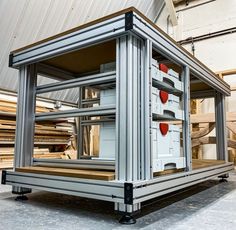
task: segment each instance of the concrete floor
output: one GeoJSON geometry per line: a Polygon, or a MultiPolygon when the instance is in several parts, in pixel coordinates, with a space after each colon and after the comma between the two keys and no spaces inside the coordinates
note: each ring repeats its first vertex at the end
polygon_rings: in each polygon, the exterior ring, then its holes
{"type": "Polygon", "coordinates": [[[177,193],[162,197],[151,201],[143,205],[142,212],[137,215],[137,224],[130,226],[125,226],[118,223],[119,216],[114,214],[112,203],[59,194],[40,191],[36,191],[28,195],[29,201],[15,201],[13,196],[10,191],[12,187],[0,185],[0,230],[35,229],[33,230],[44,229],[67,229],[94,229],[98,230],[119,229],[152,229],[197,230],[231,230],[236,229],[236,171],[230,174],[229,182],[225,183],[219,183],[218,180],[212,180],[184,190],[182,190],[177,193]]]}

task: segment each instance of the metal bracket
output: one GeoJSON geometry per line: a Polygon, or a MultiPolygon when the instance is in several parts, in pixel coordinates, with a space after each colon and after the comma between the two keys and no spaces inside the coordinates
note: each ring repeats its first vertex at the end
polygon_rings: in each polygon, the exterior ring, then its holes
{"type": "Polygon", "coordinates": [[[124,203],[126,204],[133,205],[133,184],[131,183],[124,183],[124,203]]]}
{"type": "Polygon", "coordinates": [[[13,66],[13,53],[10,53],[9,58],[9,62],[8,66],[11,67],[13,66]]]}
{"type": "Polygon", "coordinates": [[[131,10],[129,13],[128,11],[125,15],[125,29],[126,31],[134,29],[133,28],[133,13],[131,10]]]}
{"type": "Polygon", "coordinates": [[[1,184],[6,184],[6,170],[3,170],[2,173],[1,184]]]}

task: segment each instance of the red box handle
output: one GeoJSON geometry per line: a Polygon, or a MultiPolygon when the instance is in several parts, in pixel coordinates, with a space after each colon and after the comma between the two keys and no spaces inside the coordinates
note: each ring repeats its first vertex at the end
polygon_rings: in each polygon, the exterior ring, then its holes
{"type": "Polygon", "coordinates": [[[160,90],[159,95],[162,103],[164,104],[168,101],[169,95],[167,92],[160,90]]]}
{"type": "Polygon", "coordinates": [[[159,123],[159,128],[163,136],[164,135],[165,136],[169,130],[169,124],[165,123],[159,123]]]}
{"type": "Polygon", "coordinates": [[[164,72],[167,73],[168,73],[168,67],[164,64],[160,63],[159,65],[159,69],[164,72]]]}

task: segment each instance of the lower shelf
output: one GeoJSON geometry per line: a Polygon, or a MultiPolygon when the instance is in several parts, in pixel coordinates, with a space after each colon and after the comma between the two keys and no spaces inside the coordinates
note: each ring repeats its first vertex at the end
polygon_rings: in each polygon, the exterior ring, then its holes
{"type": "MultiPolygon", "coordinates": [[[[84,169],[59,168],[54,167],[36,166],[30,166],[32,167],[28,167],[16,168],[16,172],[32,173],[41,174],[52,175],[70,177],[89,179],[101,180],[110,181],[115,179],[115,172],[113,171],[98,170],[84,169]]],[[[193,159],[192,164],[193,171],[194,170],[209,167],[217,165],[224,164],[225,162],[221,160],[199,160],[193,159]]],[[[154,173],[154,176],[159,176],[183,171],[183,169],[170,169],[172,170],[167,170],[162,172],[154,173]]]]}
{"type": "Polygon", "coordinates": [[[193,159],[192,162],[192,168],[193,170],[207,167],[214,166],[222,164],[226,163],[225,162],[224,160],[205,160],[193,159]]]}
{"type": "Polygon", "coordinates": [[[45,167],[39,166],[30,166],[32,167],[28,167],[16,168],[15,172],[33,173],[51,175],[62,176],[69,177],[73,177],[87,179],[104,180],[108,181],[116,179],[115,178],[115,173],[112,171],[104,171],[80,169],[60,168],[45,167]]]}

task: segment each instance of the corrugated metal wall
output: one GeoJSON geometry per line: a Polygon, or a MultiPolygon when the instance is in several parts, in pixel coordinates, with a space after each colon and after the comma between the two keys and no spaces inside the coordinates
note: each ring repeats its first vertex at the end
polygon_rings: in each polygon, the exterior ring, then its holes
{"type": "MultiPolygon", "coordinates": [[[[130,6],[134,6],[152,20],[154,20],[162,4],[163,0],[1,0],[0,3],[0,80],[0,88],[16,91],[18,82],[17,79],[17,71],[8,67],[8,57],[10,51],[53,35],[109,14],[130,6]]],[[[77,90],[69,90],[61,94],[49,94],[50,97],[68,101],[75,101],[78,96],[77,94],[77,90]]],[[[40,79],[41,84],[49,81],[46,79],[40,79]]]]}

